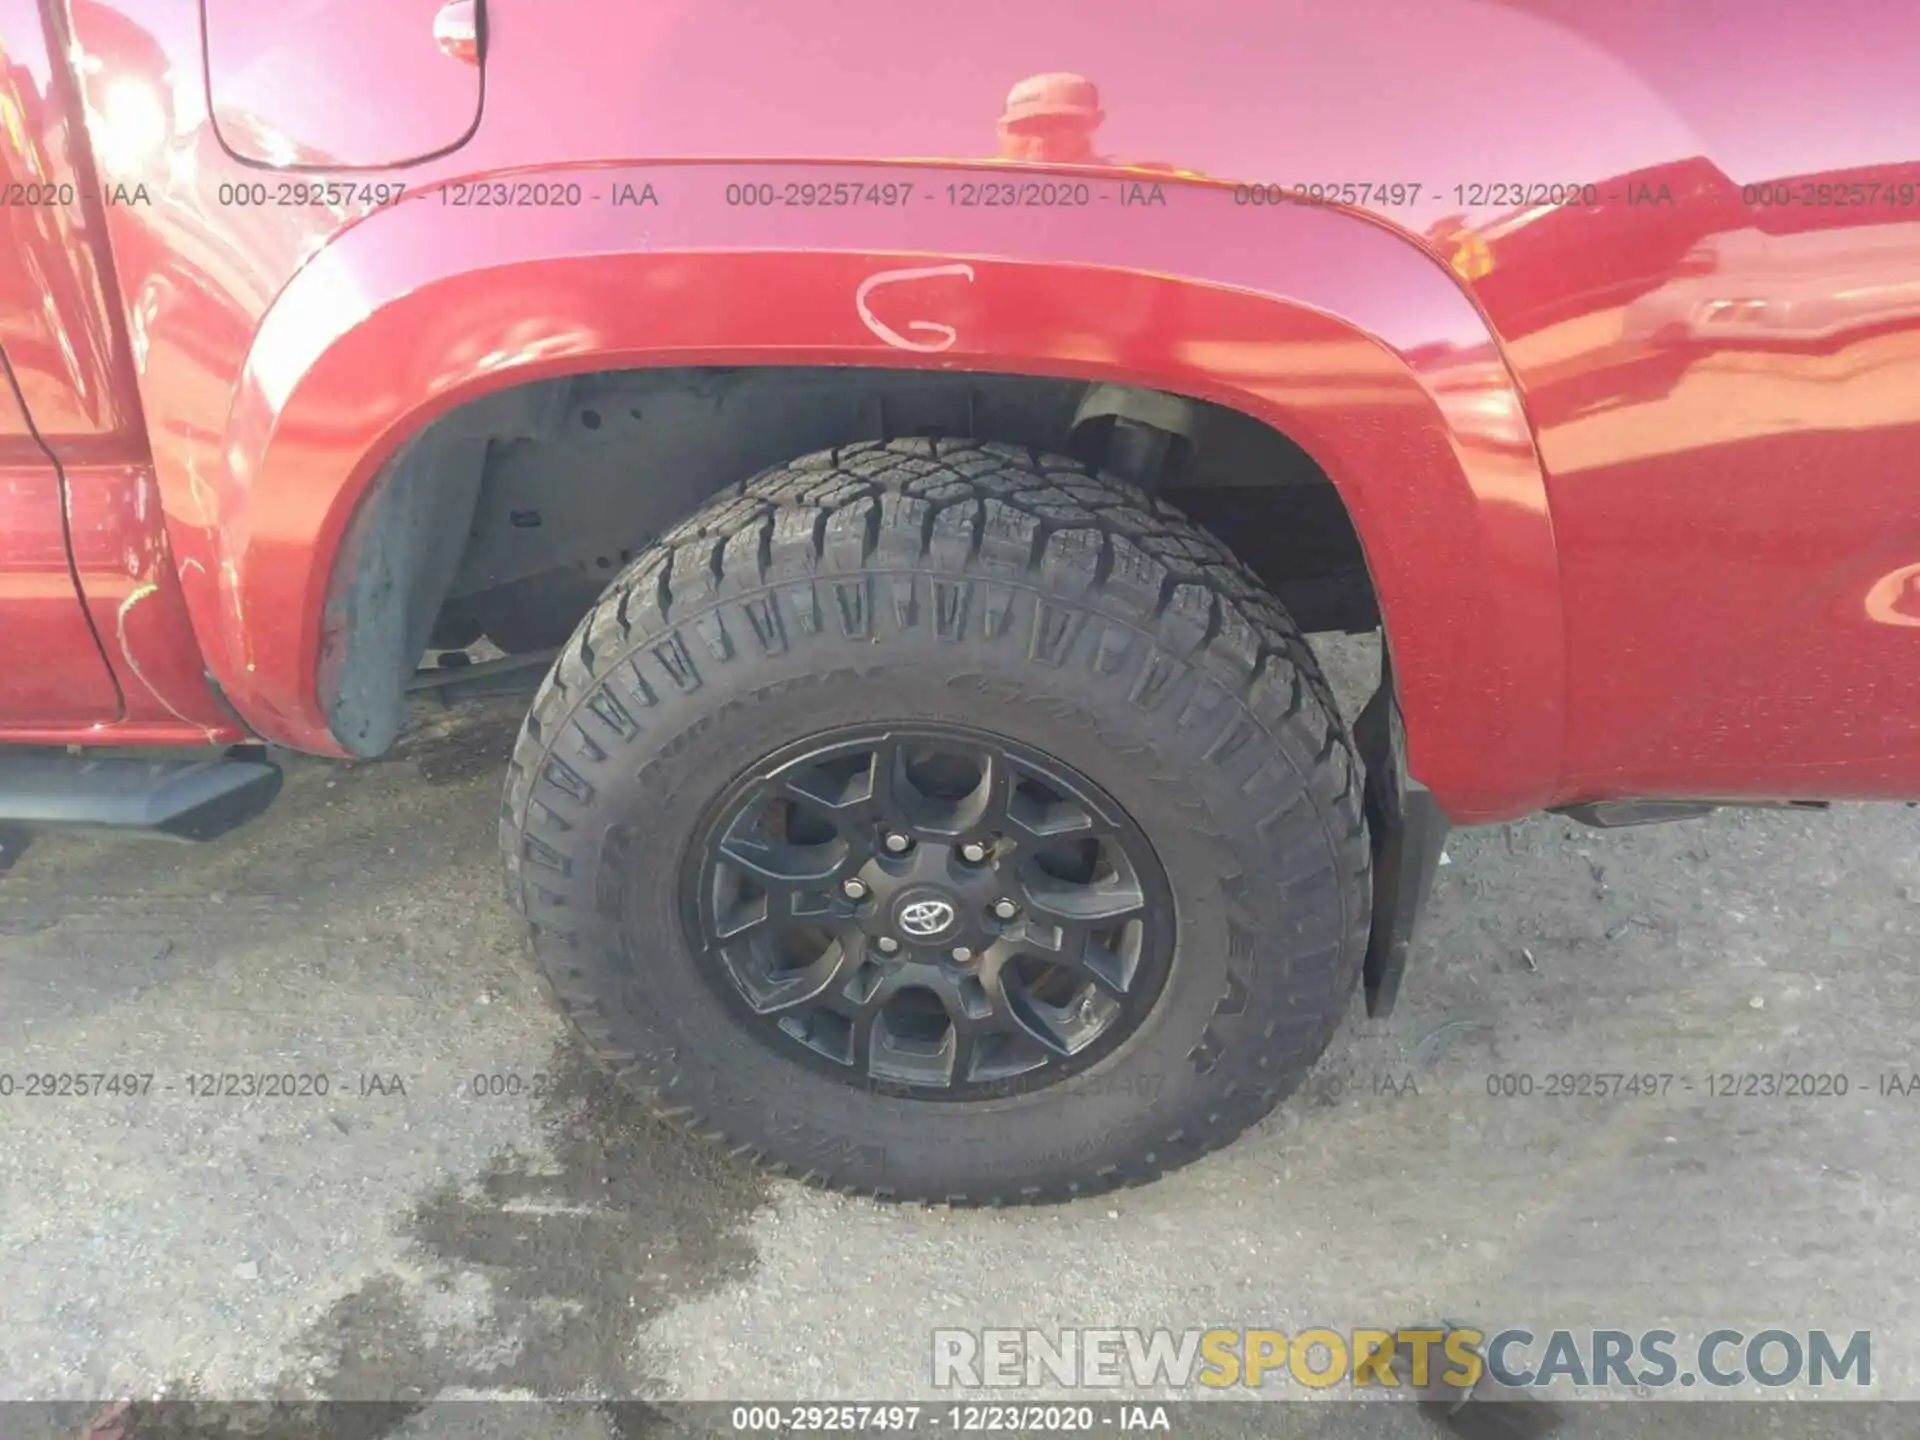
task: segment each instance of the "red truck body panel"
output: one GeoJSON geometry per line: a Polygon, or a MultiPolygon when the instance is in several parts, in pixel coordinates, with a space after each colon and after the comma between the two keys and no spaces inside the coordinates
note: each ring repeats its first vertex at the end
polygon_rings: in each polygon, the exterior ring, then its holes
{"type": "Polygon", "coordinates": [[[0,343],[8,373],[0,400],[0,738],[14,741],[130,744],[239,735],[209,690],[172,561],[101,209],[87,198],[100,190],[59,46],[32,0],[0,0],[0,272],[0,343]]]}
{"type": "MultiPolygon", "coordinates": [[[[71,0],[67,12],[99,177],[15,262],[65,276],[98,253],[118,299],[46,318],[87,360],[20,359],[23,392],[55,451],[70,443],[69,508],[99,530],[73,542],[91,620],[150,609],[154,635],[106,652],[127,702],[83,726],[4,701],[8,736],[236,738],[199,668],[254,734],[325,754],[323,601],[350,518],[386,459],[430,418],[487,390],[568,371],[683,363],[920,366],[1112,379],[1207,398],[1266,420],[1300,442],[1339,488],[1365,547],[1396,659],[1413,769],[1457,820],[1488,820],[1595,796],[1920,797],[1920,303],[1920,91],[1910,75],[1920,11],[1870,0],[1701,0],[1687,5],[1595,7],[1572,0],[1190,4],[1178,13],[1128,0],[978,0],[962,12],[860,0],[619,6],[597,0],[492,0],[483,68],[420,39],[375,50],[374,34],[431,33],[439,7],[414,1],[297,6],[279,31],[218,0],[211,114],[200,13],[168,0],[71,0]],[[1067,70],[1097,83],[1104,113],[1082,147],[1009,153],[996,123],[1017,81],[1067,70]],[[909,199],[836,203],[851,183],[912,187],[909,199]],[[339,119],[340,94],[361,92],[388,132],[339,119]],[[452,96],[472,94],[479,116],[462,144],[452,96]],[[109,535],[127,562],[111,576],[99,557],[109,535]]],[[[0,6],[16,90],[70,146],[55,76],[21,64],[22,2],[0,6]]],[[[44,507],[0,512],[0,578],[29,568],[46,535],[44,507]]],[[[99,651],[71,659],[74,689],[102,677],[99,651]]]]}

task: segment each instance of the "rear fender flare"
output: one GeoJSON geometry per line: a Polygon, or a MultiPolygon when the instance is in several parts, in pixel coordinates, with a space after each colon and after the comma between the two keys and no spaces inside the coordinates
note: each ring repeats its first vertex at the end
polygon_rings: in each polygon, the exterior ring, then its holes
{"type": "MultiPolygon", "coordinates": [[[[655,205],[471,211],[444,206],[427,190],[346,229],[288,282],[259,327],[235,397],[212,530],[223,584],[195,613],[231,702],[263,736],[313,753],[344,754],[326,719],[323,611],[353,514],[404,442],[455,406],[501,388],[573,372],[670,364],[916,366],[1084,378],[1165,390],[1236,408],[1289,434],[1330,476],[1355,523],[1381,604],[1406,726],[1410,766],[1455,821],[1507,819],[1556,799],[1563,728],[1564,656],[1558,564],[1544,478],[1518,390],[1485,321],[1452,272],[1407,236],[1367,217],[1328,206],[1244,207],[1226,186],[1163,183],[1164,202],[1036,210],[898,206],[771,210],[724,203],[736,166],[557,172],[597,196],[605,185],[653,186],[655,205]],[[224,504],[245,529],[220,523],[224,504]]],[[[931,194],[951,175],[933,166],[865,172],[931,194]]],[[[781,183],[781,167],[760,167],[754,178],[781,183]]],[[[1092,180],[1096,196],[1123,183],[1092,180]]]]}

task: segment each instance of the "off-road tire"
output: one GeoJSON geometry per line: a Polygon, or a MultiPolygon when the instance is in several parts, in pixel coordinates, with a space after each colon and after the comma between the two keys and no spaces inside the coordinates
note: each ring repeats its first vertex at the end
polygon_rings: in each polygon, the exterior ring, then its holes
{"type": "Polygon", "coordinates": [[[1221,543],[1138,489],[1065,459],[994,444],[924,440],[861,444],[803,457],[730,489],[623,570],[569,641],[530,710],[510,767],[500,824],[510,902],[525,922],[539,975],[589,1050],[667,1116],[753,1160],[821,1185],[884,1197],[972,1204],[1049,1202],[1149,1180],[1228,1142],[1301,1083],[1337,1029],[1360,973],[1369,924],[1370,864],[1359,763],[1316,661],[1287,615],[1221,543]],[[1175,898],[1173,967],[1153,1010],[1114,1052],[1086,1071],[1025,1095],[960,1104],[864,1089],[795,1064],[749,1033],[698,971],[675,888],[692,835],[732,777],[807,734],[874,721],[964,723],[1058,757],[1114,797],[1149,839],[1175,898]]]}

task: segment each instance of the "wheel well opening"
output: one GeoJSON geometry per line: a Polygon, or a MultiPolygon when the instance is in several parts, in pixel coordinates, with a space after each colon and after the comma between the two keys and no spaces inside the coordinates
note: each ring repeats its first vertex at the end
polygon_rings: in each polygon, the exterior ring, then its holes
{"type": "Polygon", "coordinates": [[[464,405],[421,433],[389,466],[355,520],[330,590],[321,680],[335,734],[355,754],[380,754],[399,731],[408,681],[424,652],[468,650],[484,640],[509,655],[532,655],[559,645],[626,562],[726,487],[799,455],[862,441],[933,436],[999,441],[1077,456],[1158,493],[1229,543],[1308,632],[1373,630],[1381,621],[1358,537],[1333,484],[1301,447],[1271,427],[1234,410],[1161,392],[1047,377],[820,367],[703,367],[595,372],[514,387],[464,405]]]}

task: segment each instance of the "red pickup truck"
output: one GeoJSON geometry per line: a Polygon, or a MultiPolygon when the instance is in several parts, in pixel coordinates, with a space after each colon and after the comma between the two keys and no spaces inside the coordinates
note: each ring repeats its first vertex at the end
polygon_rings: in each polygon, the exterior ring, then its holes
{"type": "Polygon", "coordinates": [[[1226,1142],[1301,1082],[1359,988],[1385,1012],[1445,827],[1558,810],[1604,825],[1694,814],[1712,805],[1920,798],[1920,15],[1876,0],[1702,0],[1655,6],[1564,0],[1197,0],[1178,13],[1128,0],[616,5],[612,0],[0,0],[0,224],[0,822],[210,837],[259,812],[278,788],[274,750],[372,758],[395,742],[427,658],[490,643],[470,672],[543,666],[500,811],[508,889],[543,977],[588,1046],[670,1115],[793,1174],[874,1194],[971,1203],[1050,1200],[1141,1180],[1226,1142]],[[1385,659],[1375,699],[1345,726],[1303,634],[1380,631],[1385,659]]]}

